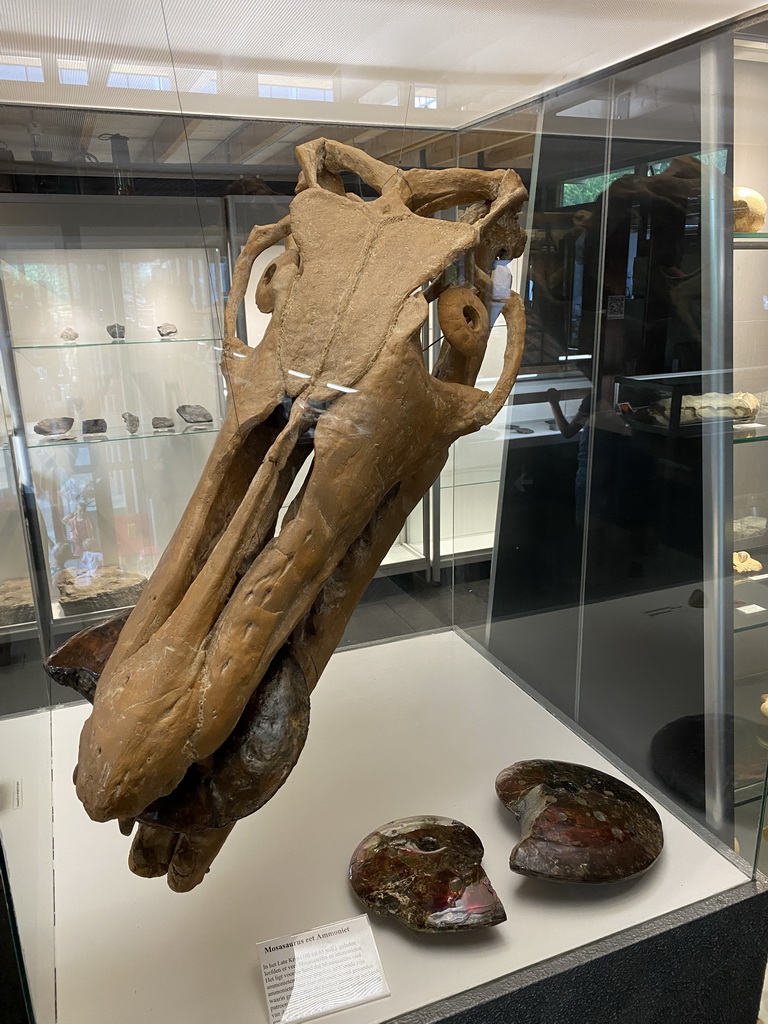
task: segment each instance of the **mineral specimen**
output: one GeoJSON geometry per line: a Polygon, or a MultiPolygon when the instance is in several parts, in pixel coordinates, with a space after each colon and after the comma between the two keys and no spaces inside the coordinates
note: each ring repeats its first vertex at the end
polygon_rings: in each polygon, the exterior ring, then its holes
{"type": "Polygon", "coordinates": [[[6,580],[0,586],[0,626],[4,626],[36,621],[30,581],[27,577],[6,580]]]}
{"type": "Polygon", "coordinates": [[[35,433],[46,436],[55,435],[61,435],[70,430],[74,423],[74,419],[70,417],[57,417],[44,419],[38,422],[33,428],[35,433]]]}
{"type": "Polygon", "coordinates": [[[118,323],[107,325],[106,330],[109,335],[113,340],[113,342],[118,341],[123,341],[125,338],[125,326],[118,323]]]}
{"type": "Polygon", "coordinates": [[[511,854],[510,865],[513,871],[536,878],[575,882],[610,882],[640,874],[652,865],[662,851],[663,837],[659,816],[648,800],[632,787],[603,772],[580,765],[557,761],[529,760],[516,763],[502,771],[496,779],[496,791],[503,804],[515,814],[521,824],[522,838],[511,854]]]}
{"type": "Polygon", "coordinates": [[[157,326],[158,332],[162,338],[171,337],[178,333],[178,329],[175,324],[165,322],[157,326]]]}
{"type": "Polygon", "coordinates": [[[98,434],[105,433],[107,429],[107,424],[105,419],[101,418],[92,418],[83,420],[82,425],[82,432],[84,435],[89,434],[98,434]]]}
{"type": "Polygon", "coordinates": [[[147,581],[145,577],[138,574],[125,571],[117,566],[102,566],[93,571],[79,571],[74,573],[66,568],[56,575],[55,582],[59,592],[59,598],[62,608],[66,614],[78,614],[92,611],[133,606],[138,600],[147,581]]]}
{"type": "Polygon", "coordinates": [[[460,931],[493,926],[506,920],[505,911],[481,865],[484,850],[479,837],[467,825],[449,818],[433,816],[417,816],[396,820],[378,828],[363,839],[354,852],[350,862],[350,881],[356,894],[367,908],[379,914],[394,916],[410,929],[420,932],[460,931]]]}
{"type": "Polygon", "coordinates": [[[66,343],[71,343],[76,341],[80,335],[78,333],[72,326],[64,328],[59,337],[66,343]]]}
{"type": "Polygon", "coordinates": [[[210,412],[201,405],[197,405],[183,404],[178,407],[176,411],[187,423],[213,423],[213,418],[210,412]]]}
{"type": "Polygon", "coordinates": [[[139,419],[135,414],[126,411],[121,414],[127,430],[131,434],[135,434],[137,431],[140,423],[139,419]]]}
{"type": "Polygon", "coordinates": [[[163,416],[155,416],[151,421],[153,429],[160,430],[172,429],[174,426],[174,422],[172,418],[163,416]]]}
{"type": "Polygon", "coordinates": [[[733,553],[733,565],[734,571],[741,574],[745,573],[760,572],[763,567],[762,563],[750,555],[748,551],[742,550],[733,553]]]}
{"type": "Polygon", "coordinates": [[[733,191],[734,215],[734,231],[738,233],[756,233],[761,232],[765,224],[767,205],[763,196],[758,192],[752,189],[744,187],[735,187],[733,191]]]}

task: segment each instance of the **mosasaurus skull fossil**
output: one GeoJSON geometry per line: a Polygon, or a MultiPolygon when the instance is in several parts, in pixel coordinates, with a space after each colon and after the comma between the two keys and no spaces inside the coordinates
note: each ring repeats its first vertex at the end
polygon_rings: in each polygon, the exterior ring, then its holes
{"type": "Polygon", "coordinates": [[[201,880],[234,824],[269,799],[290,773],[302,749],[308,725],[309,698],[358,601],[409,514],[438,475],[454,440],[489,423],[506,402],[521,359],[524,333],[523,303],[512,293],[503,305],[507,341],[501,374],[491,393],[473,387],[485,352],[492,295],[491,268],[500,250],[509,258],[520,256],[526,239],[516,220],[527,193],[514,170],[399,170],[335,141],[319,139],[296,148],[301,173],[289,215],[275,225],[254,228],[237,262],[225,317],[223,369],[228,385],[228,406],[221,432],[176,531],[133,612],[127,617],[77,635],[48,659],[50,674],[93,699],[93,710],[82,731],[76,777],[77,793],[93,820],[118,819],[126,834],[140,821],[129,858],[132,870],[145,875],[167,874],[172,889],[189,890],[201,880]],[[249,348],[236,337],[236,317],[257,255],[283,241],[285,250],[267,266],[257,288],[257,304],[272,317],[260,344],[249,348]],[[434,300],[444,341],[431,375],[425,365],[420,335],[434,300]],[[345,192],[340,171],[353,172],[380,194],[373,202],[345,192]],[[312,456],[311,468],[277,531],[278,513],[302,464],[312,456]],[[435,219],[431,214],[457,206],[466,207],[457,220],[435,219]]]}

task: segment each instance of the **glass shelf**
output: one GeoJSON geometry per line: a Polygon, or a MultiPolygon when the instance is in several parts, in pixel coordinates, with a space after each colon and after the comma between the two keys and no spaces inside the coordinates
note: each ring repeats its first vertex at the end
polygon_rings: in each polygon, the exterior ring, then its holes
{"type": "Polygon", "coordinates": [[[127,339],[117,342],[109,341],[44,344],[37,344],[17,345],[13,346],[15,351],[45,350],[58,349],[68,351],[74,351],[87,348],[100,348],[117,349],[128,346],[148,345],[185,344],[205,344],[222,345],[220,339],[206,338],[157,338],[155,339],[127,339]]]}
{"type": "Polygon", "coordinates": [[[499,485],[500,479],[500,471],[498,467],[479,467],[473,470],[465,468],[454,472],[450,469],[443,471],[440,476],[440,487],[444,490],[453,490],[454,488],[471,487],[489,484],[499,485]]]}
{"type": "Polygon", "coordinates": [[[742,444],[753,443],[768,440],[768,424],[758,423],[740,425],[734,425],[733,436],[733,444],[742,444]]]}
{"type": "Polygon", "coordinates": [[[204,434],[217,433],[220,428],[215,424],[197,425],[191,424],[182,429],[152,430],[138,431],[134,434],[126,433],[118,436],[109,434],[77,435],[56,440],[49,437],[41,437],[37,441],[38,435],[28,433],[27,437],[29,449],[69,447],[74,444],[82,444],[111,443],[163,437],[179,437],[204,434]]]}
{"type": "Polygon", "coordinates": [[[733,242],[734,248],[749,249],[758,248],[756,249],[768,248],[768,232],[759,232],[755,233],[734,233],[733,238],[733,242]]]}
{"type": "Polygon", "coordinates": [[[739,633],[768,626],[768,579],[762,580],[748,578],[734,581],[736,585],[734,589],[734,632],[739,633]]]}

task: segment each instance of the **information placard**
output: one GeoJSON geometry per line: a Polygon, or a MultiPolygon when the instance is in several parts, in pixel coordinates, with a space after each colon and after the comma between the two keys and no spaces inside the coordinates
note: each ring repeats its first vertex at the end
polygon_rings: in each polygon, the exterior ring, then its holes
{"type": "Polygon", "coordinates": [[[285,1024],[321,1016],[346,1007],[372,1001],[390,994],[367,915],[357,917],[322,926],[311,931],[280,937],[258,944],[258,954],[272,1024],[285,1024]]]}

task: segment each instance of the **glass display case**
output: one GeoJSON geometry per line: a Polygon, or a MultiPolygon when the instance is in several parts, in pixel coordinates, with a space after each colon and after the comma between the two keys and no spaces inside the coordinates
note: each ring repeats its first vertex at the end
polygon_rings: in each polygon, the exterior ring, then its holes
{"type": "MultiPolygon", "coordinates": [[[[35,544],[45,555],[45,578],[52,642],[113,610],[132,606],[166,545],[209,452],[220,423],[224,399],[219,371],[221,303],[226,281],[220,204],[178,200],[172,208],[162,201],[123,195],[117,204],[105,198],[76,197],[64,203],[52,197],[3,196],[0,206],[3,234],[0,261],[4,306],[10,341],[6,402],[14,404],[24,424],[14,443],[24,446],[33,481],[35,509],[28,526],[38,532],[35,544]]],[[[23,542],[15,547],[17,558],[25,555],[23,542]]]]}
{"type": "MultiPolygon", "coordinates": [[[[9,642],[0,719],[0,821],[33,999],[41,1024],[126,1024],[145,1012],[187,1024],[272,1020],[254,951],[313,931],[331,933],[367,911],[390,994],[344,1010],[351,1024],[504,1016],[529,1024],[557,1011],[564,1024],[584,1021],[584,999],[568,1001],[563,988],[587,992],[592,1023],[690,1020],[692,1001],[739,1024],[753,1020],[767,948],[759,922],[768,893],[759,871],[767,773],[768,505],[768,359],[764,357],[766,232],[733,233],[733,183],[768,193],[759,100],[765,93],[765,27],[757,22],[572,85],[479,125],[437,133],[344,126],[147,117],[153,142],[187,139],[190,168],[148,163],[125,195],[0,194],[6,421],[0,460],[6,550],[0,592],[0,632],[9,642]],[[486,294],[489,331],[476,388],[490,393],[503,373],[508,334],[500,311],[511,288],[521,295],[527,319],[524,359],[508,401],[488,423],[459,437],[405,516],[388,554],[378,531],[422,467],[361,514],[412,418],[411,449],[423,443],[431,422],[408,388],[437,371],[445,332],[434,310],[407,335],[408,353],[386,379],[329,377],[311,425],[295,426],[299,380],[312,379],[311,357],[298,345],[268,412],[259,406],[271,372],[221,371],[226,301],[251,231],[290,216],[299,167],[293,148],[325,134],[404,171],[518,170],[530,196],[518,215],[528,239],[519,261],[499,246],[483,279],[461,255],[404,294],[412,305],[457,282],[486,294]],[[292,737],[312,717],[304,750],[256,813],[207,828],[158,828],[170,851],[154,865],[128,853],[135,815],[84,810],[71,771],[79,748],[109,775],[128,749],[161,759],[175,715],[188,714],[192,737],[210,726],[202,698],[246,658],[279,681],[314,675],[311,706],[292,710],[292,737]],[[498,804],[493,779],[516,761],[582,764],[632,788],[663,831],[665,849],[646,873],[607,885],[557,885],[509,867],[522,831],[498,804]],[[457,935],[409,933],[360,902],[349,884],[349,861],[361,840],[386,823],[420,814],[465,821],[481,838],[483,865],[509,918],[492,929],[457,935]],[[43,680],[40,657],[84,627],[136,648],[90,672],[116,678],[114,706],[135,728],[125,743],[94,742],[88,703],[43,688],[32,703],[13,704],[13,680],[43,680]],[[219,656],[198,700],[195,673],[158,699],[134,699],[129,677],[151,646],[153,695],[184,661],[219,656]],[[224,608],[261,559],[258,615],[226,622],[224,608]],[[224,550],[230,590],[189,597],[224,550]],[[183,872],[206,842],[216,848],[193,886],[183,872]],[[104,621],[144,595],[124,634],[104,621]],[[341,414],[360,394],[376,411],[370,420],[341,414]],[[183,516],[171,560],[147,583],[183,516]],[[244,465],[223,499],[217,473],[244,465]],[[383,567],[365,590],[358,582],[376,554],[383,567]],[[196,646],[186,638],[207,615],[213,624],[196,646]],[[627,1000],[626,977],[647,978],[654,977],[627,1000]],[[249,637],[271,628],[269,656],[249,637]],[[323,671],[324,638],[339,648],[323,671]],[[195,514],[184,511],[202,473],[195,514]],[[221,462],[202,469],[215,445],[221,462]]],[[[256,293],[301,259],[281,235],[253,261],[228,358],[255,366],[271,314],[256,293]]],[[[189,757],[183,784],[207,784],[255,714],[250,696],[219,744],[189,757]]],[[[321,180],[331,203],[376,203],[376,189],[346,168],[321,180]]],[[[106,192],[111,177],[72,164],[57,187],[106,192]]],[[[587,799],[579,789],[567,813],[543,790],[563,847],[587,799]]],[[[379,294],[371,287],[370,319],[348,347],[356,360],[375,336],[379,294]]],[[[600,809],[589,829],[606,835],[607,861],[624,834],[600,809]]],[[[143,842],[175,785],[140,810],[143,842]]],[[[311,307],[325,345],[344,334],[311,307]]],[[[451,230],[489,212],[451,212],[451,230]]],[[[41,176],[28,168],[13,182],[32,191],[41,176]]],[[[326,253],[328,279],[346,253],[326,253]]]]}

